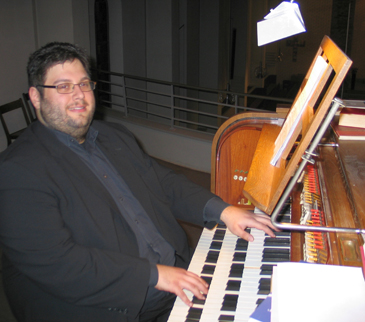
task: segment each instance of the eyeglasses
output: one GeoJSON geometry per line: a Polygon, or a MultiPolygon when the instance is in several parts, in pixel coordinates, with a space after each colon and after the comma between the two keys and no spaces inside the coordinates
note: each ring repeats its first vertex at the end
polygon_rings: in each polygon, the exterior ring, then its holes
{"type": "Polygon", "coordinates": [[[54,88],[56,89],[58,93],[65,94],[71,93],[73,92],[76,85],[78,85],[79,86],[81,91],[86,92],[94,90],[96,86],[96,82],[90,81],[83,81],[85,82],[81,82],[78,84],[68,83],[64,83],[53,86],[47,85],[38,85],[35,87],[50,88],[54,88]]]}

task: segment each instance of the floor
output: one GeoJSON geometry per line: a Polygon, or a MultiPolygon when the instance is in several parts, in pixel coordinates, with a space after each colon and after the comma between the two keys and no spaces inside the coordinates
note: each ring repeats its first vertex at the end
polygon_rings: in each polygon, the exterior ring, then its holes
{"type": "MultiPolygon", "coordinates": [[[[175,172],[183,174],[187,177],[192,181],[210,190],[210,174],[197,171],[185,168],[178,166],[165,162],[159,160],[160,163],[173,169],[175,172]]],[[[16,322],[16,321],[10,309],[6,298],[3,289],[2,279],[1,272],[1,260],[0,262],[0,322],[16,322]]],[[[193,247],[195,247],[199,239],[202,230],[200,227],[193,225],[187,223],[181,222],[182,227],[184,228],[188,236],[189,244],[193,247]]],[[[0,250],[0,259],[1,257],[1,248],[0,250]]]]}

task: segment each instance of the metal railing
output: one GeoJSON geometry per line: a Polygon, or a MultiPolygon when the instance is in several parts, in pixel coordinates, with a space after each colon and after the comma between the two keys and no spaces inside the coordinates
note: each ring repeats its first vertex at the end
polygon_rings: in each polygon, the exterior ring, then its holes
{"type": "Polygon", "coordinates": [[[247,111],[269,111],[274,109],[265,109],[265,103],[270,102],[271,105],[279,103],[290,104],[293,100],[249,93],[239,93],[222,90],[192,86],[158,80],[112,72],[98,70],[96,94],[98,110],[102,113],[107,109],[120,112],[125,117],[132,116],[167,124],[174,128],[183,128],[214,133],[224,121],[233,115],[247,111]]]}

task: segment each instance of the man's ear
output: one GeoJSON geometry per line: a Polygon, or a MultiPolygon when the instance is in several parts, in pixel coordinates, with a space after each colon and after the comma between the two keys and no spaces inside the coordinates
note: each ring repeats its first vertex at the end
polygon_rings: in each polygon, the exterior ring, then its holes
{"type": "Polygon", "coordinates": [[[37,112],[40,108],[40,103],[41,97],[40,99],[40,94],[36,87],[30,87],[28,92],[29,96],[30,99],[33,105],[37,112]]]}

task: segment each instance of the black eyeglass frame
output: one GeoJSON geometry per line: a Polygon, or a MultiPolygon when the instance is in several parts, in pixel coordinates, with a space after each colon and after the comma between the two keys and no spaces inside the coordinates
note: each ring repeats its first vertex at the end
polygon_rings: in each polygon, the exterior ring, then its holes
{"type": "Polygon", "coordinates": [[[77,84],[79,86],[81,91],[83,92],[87,92],[95,90],[97,82],[89,80],[90,81],[85,81],[78,83],[80,84],[67,83],[63,83],[56,85],[36,85],[36,87],[49,88],[55,88],[59,94],[69,94],[74,92],[74,89],[77,84]],[[66,93],[59,92],[59,88],[58,87],[63,85],[66,84],[71,84],[72,86],[71,91],[69,92],[64,92],[66,93]],[[84,90],[82,89],[84,88],[79,85],[83,83],[89,83],[90,85],[90,90],[84,90]]]}

